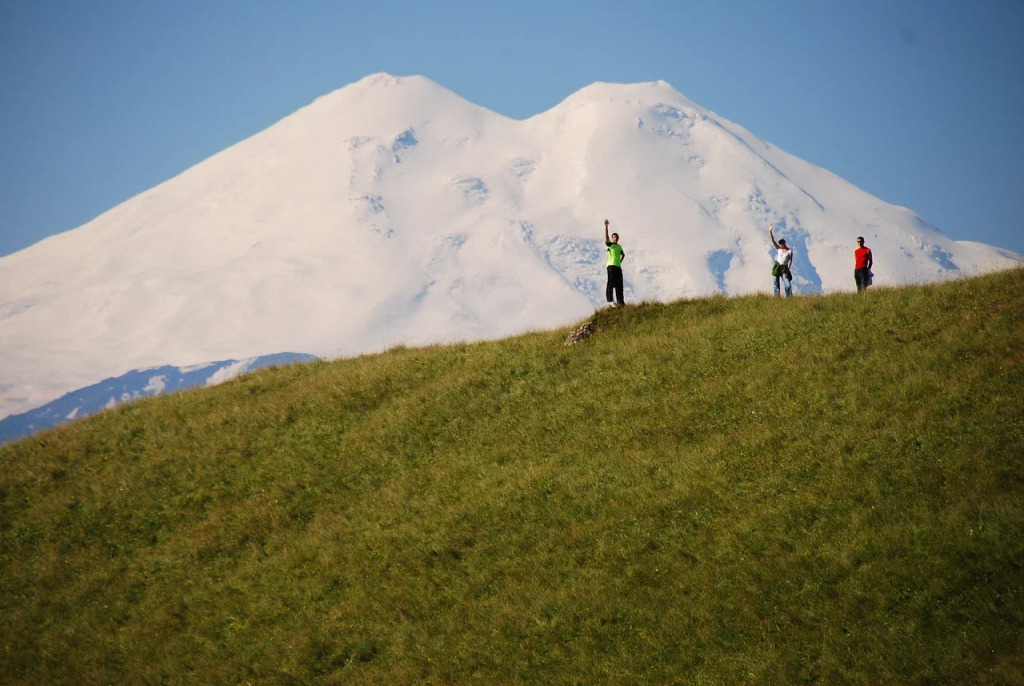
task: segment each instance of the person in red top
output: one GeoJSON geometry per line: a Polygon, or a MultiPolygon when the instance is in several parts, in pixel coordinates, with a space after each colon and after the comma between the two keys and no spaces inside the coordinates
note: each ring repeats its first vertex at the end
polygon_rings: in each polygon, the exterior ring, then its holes
{"type": "Polygon", "coordinates": [[[859,292],[865,290],[871,283],[871,268],[873,264],[873,258],[871,250],[865,246],[863,237],[858,237],[857,240],[858,247],[855,251],[855,267],[854,274],[857,290],[859,292]]]}

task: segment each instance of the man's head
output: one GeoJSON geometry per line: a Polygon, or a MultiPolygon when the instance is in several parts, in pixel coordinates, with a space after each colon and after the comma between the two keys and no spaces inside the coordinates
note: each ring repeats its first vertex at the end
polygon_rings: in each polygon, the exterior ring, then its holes
{"type": "Polygon", "coordinates": [[[781,247],[789,249],[787,243],[785,239],[780,239],[778,242],[781,247]]]}
{"type": "Polygon", "coordinates": [[[619,239],[619,235],[616,233],[612,233],[610,237],[612,243],[618,243],[619,239]]]}
{"type": "Polygon", "coordinates": [[[864,245],[864,238],[862,237],[857,237],[856,241],[859,247],[863,247],[864,245]]]}

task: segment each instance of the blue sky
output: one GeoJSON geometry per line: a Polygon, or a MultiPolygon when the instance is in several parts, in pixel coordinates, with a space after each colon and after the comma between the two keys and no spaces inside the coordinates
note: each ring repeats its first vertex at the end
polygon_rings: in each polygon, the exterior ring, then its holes
{"type": "Polygon", "coordinates": [[[0,256],[17,251],[51,234],[69,230],[283,118],[314,99],[374,72],[425,75],[469,100],[512,118],[525,118],[544,111],[590,83],[665,80],[689,98],[793,154],[829,170],[886,201],[911,208],[952,238],[985,242],[1024,254],[1024,135],[1024,2],[1017,0],[777,0],[689,0],[464,2],[205,0],[0,0],[0,256]]]}

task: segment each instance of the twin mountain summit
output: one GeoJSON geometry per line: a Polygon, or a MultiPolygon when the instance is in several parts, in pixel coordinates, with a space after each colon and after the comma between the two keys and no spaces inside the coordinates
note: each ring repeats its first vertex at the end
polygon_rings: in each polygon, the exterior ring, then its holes
{"type": "Polygon", "coordinates": [[[605,284],[603,220],[609,217],[630,258],[623,263],[627,301],[665,301],[721,293],[732,295],[771,291],[769,226],[795,250],[794,289],[797,294],[852,290],[854,238],[864,236],[875,257],[877,285],[922,283],[1002,269],[1024,262],[1017,254],[979,243],[951,240],[911,210],[885,203],[825,170],[795,157],[689,100],[665,82],[589,85],[546,112],[518,121],[475,105],[426,78],[375,74],[320,98],[284,119],[77,228],[0,259],[0,419],[0,442],[129,398],[189,385],[211,383],[264,362],[360,354],[393,346],[491,338],[570,324],[603,305],[605,284]]]}

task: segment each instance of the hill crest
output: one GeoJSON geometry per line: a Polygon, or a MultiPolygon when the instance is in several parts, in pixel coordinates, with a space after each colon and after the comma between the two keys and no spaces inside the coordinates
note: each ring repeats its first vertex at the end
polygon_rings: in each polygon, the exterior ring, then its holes
{"type": "Polygon", "coordinates": [[[1015,683],[1024,668],[1024,617],[1022,613],[1024,401],[1024,270],[933,285],[783,300],[758,295],[642,304],[597,313],[597,333],[573,348],[563,345],[564,329],[472,344],[392,349],[379,355],[266,370],[210,388],[141,401],[0,449],[0,646],[0,672],[10,683],[432,683],[606,683],[1015,683]]]}

